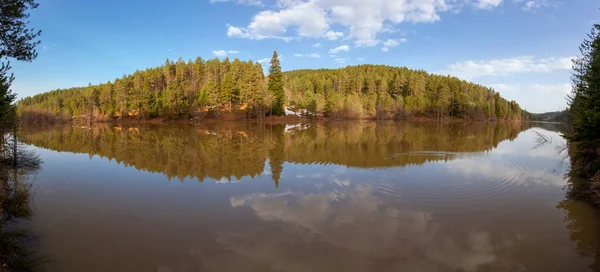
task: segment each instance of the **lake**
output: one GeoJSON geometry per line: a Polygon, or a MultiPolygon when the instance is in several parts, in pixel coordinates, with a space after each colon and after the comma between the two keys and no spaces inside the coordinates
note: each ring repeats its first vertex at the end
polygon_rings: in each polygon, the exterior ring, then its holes
{"type": "Polygon", "coordinates": [[[45,162],[35,176],[34,214],[30,224],[39,241],[39,252],[51,259],[46,266],[51,271],[423,271],[593,271],[600,266],[600,216],[587,204],[565,198],[567,164],[558,150],[565,144],[557,124],[509,123],[504,124],[468,123],[441,124],[432,122],[361,122],[357,121],[284,125],[232,123],[198,125],[118,125],[98,124],[91,128],[76,126],[24,127],[19,138],[45,162]],[[548,140],[541,143],[538,132],[548,140]]]}

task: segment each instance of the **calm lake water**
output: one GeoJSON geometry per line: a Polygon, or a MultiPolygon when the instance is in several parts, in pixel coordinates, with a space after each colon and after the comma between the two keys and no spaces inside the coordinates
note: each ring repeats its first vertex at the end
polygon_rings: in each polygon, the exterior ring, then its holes
{"type": "Polygon", "coordinates": [[[45,161],[35,179],[34,214],[31,224],[39,238],[40,252],[50,258],[47,268],[52,271],[426,271],[594,271],[600,263],[600,216],[586,204],[565,199],[566,170],[556,149],[565,144],[554,124],[457,124],[348,122],[289,125],[221,124],[198,126],[168,125],[96,126],[91,129],[71,126],[24,128],[20,138],[45,161]],[[540,145],[536,132],[545,135],[550,141],[540,145]]]}

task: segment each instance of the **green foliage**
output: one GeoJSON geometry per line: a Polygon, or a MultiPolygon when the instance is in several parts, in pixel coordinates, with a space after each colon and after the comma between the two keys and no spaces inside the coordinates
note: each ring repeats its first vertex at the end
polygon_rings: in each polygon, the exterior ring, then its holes
{"type": "Polygon", "coordinates": [[[37,57],[37,53],[35,48],[40,42],[37,38],[42,32],[27,27],[29,15],[28,11],[37,8],[38,4],[33,0],[2,0],[0,3],[0,41],[0,59],[9,58],[13,58],[20,61],[31,61],[37,57]]]}
{"type": "Polygon", "coordinates": [[[583,149],[588,149],[600,147],[600,102],[600,68],[600,24],[595,24],[591,32],[581,45],[580,49],[582,56],[574,61],[573,90],[570,101],[570,106],[574,117],[573,124],[573,134],[570,139],[577,143],[578,148],[583,149]]]}
{"type": "Polygon", "coordinates": [[[186,117],[193,113],[198,107],[231,109],[248,104],[248,111],[252,111],[252,115],[260,114],[264,115],[273,103],[265,92],[263,69],[260,65],[251,61],[243,62],[237,59],[230,63],[228,59],[222,61],[216,58],[208,61],[198,58],[194,61],[185,61],[180,59],[175,62],[167,60],[163,66],[144,70],[98,85],[55,90],[22,99],[18,104],[24,120],[32,119],[40,115],[58,116],[64,119],[89,115],[92,111],[95,119],[109,119],[121,116],[136,116],[144,118],[161,117],[186,117]]]}
{"type": "Polygon", "coordinates": [[[479,119],[517,120],[528,119],[530,114],[520,108],[516,102],[503,99],[500,95],[490,88],[465,81],[454,77],[434,75],[421,71],[378,65],[361,65],[335,69],[303,70],[284,72],[284,83],[290,104],[306,109],[315,114],[323,114],[330,117],[347,118],[372,118],[383,119],[409,115],[423,116],[440,118],[447,117],[455,117],[479,119]],[[322,112],[315,108],[312,102],[318,93],[323,93],[324,106],[322,112]]]}
{"type": "Polygon", "coordinates": [[[186,117],[202,108],[215,108],[228,110],[245,109],[248,117],[261,118],[269,114],[280,115],[284,113],[284,103],[308,110],[308,115],[341,118],[366,118],[389,119],[412,115],[438,118],[453,117],[479,119],[519,120],[529,118],[529,113],[522,110],[516,102],[506,100],[488,87],[467,82],[454,77],[434,75],[409,69],[377,65],[365,65],[335,69],[282,71],[275,51],[267,84],[260,64],[249,61],[212,59],[205,61],[200,58],[186,62],[180,59],[174,63],[168,59],[162,67],[148,69],[99,85],[51,91],[21,100],[19,106],[24,118],[37,115],[31,113],[48,114],[55,116],[85,116],[93,112],[97,118],[111,118],[115,116],[166,117],[186,117]]]}
{"type": "Polygon", "coordinates": [[[32,0],[2,0],[0,3],[0,60],[2,60],[0,67],[0,122],[3,127],[14,121],[15,111],[12,105],[15,99],[16,95],[11,92],[10,85],[14,79],[13,76],[8,74],[10,67],[10,63],[4,61],[11,58],[21,61],[31,61],[37,57],[37,53],[35,48],[40,42],[37,38],[42,32],[27,27],[29,15],[28,10],[37,8],[38,4],[32,0]]]}
{"type": "Polygon", "coordinates": [[[581,56],[573,61],[573,71],[572,82],[573,90],[569,98],[570,114],[573,122],[572,133],[568,138],[573,148],[571,156],[571,165],[574,176],[582,179],[572,179],[572,188],[580,195],[584,195],[596,205],[600,205],[600,90],[600,24],[595,24],[587,38],[583,42],[580,47],[581,56]]]}
{"type": "Polygon", "coordinates": [[[8,126],[8,122],[10,122],[12,118],[10,118],[14,112],[14,108],[12,104],[16,97],[16,94],[12,93],[10,89],[11,84],[14,79],[12,76],[6,76],[6,71],[10,68],[3,65],[0,68],[0,127],[4,127],[8,126]]]}
{"type": "Polygon", "coordinates": [[[269,69],[269,73],[268,90],[273,96],[275,100],[274,101],[272,112],[276,115],[281,115],[285,114],[284,109],[285,95],[284,91],[283,80],[280,63],[277,52],[274,50],[273,56],[271,60],[271,65],[269,69]]]}

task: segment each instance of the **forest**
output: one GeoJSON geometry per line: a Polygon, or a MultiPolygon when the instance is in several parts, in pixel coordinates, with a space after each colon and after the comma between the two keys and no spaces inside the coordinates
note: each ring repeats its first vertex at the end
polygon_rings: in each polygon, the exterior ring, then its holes
{"type": "Polygon", "coordinates": [[[265,76],[262,65],[257,62],[214,58],[207,61],[199,57],[194,60],[185,61],[181,58],[176,61],[167,60],[162,66],[135,72],[102,84],[55,90],[22,99],[18,103],[18,109],[23,121],[66,121],[74,118],[101,120],[129,117],[141,119],[160,118],[170,119],[195,117],[224,119],[231,118],[263,118],[270,115],[283,115],[287,109],[313,117],[360,119],[404,119],[410,117],[447,118],[466,118],[478,120],[518,120],[529,119],[531,115],[513,101],[507,101],[491,88],[465,81],[455,77],[434,75],[424,71],[379,65],[350,66],[338,69],[300,70],[281,72],[278,57],[275,51],[269,71],[269,76],[265,76]]]}
{"type": "Polygon", "coordinates": [[[578,198],[585,199],[600,207],[600,102],[600,48],[600,24],[594,24],[590,32],[579,47],[581,55],[573,61],[572,91],[568,98],[569,110],[568,114],[572,125],[572,132],[565,136],[569,141],[569,147],[571,162],[571,173],[573,177],[570,183],[572,189],[570,194],[578,198]]]}

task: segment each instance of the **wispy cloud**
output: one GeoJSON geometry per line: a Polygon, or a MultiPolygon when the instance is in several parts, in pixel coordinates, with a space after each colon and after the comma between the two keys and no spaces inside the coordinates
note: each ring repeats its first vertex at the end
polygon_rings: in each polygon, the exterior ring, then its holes
{"type": "Polygon", "coordinates": [[[296,57],[301,57],[316,58],[320,58],[320,55],[316,53],[312,53],[308,54],[295,54],[296,57]]]}
{"type": "Polygon", "coordinates": [[[465,79],[469,79],[486,76],[503,76],[520,73],[546,73],[558,70],[567,70],[571,69],[573,57],[562,57],[540,58],[536,58],[532,56],[523,56],[504,59],[497,59],[482,61],[475,61],[471,60],[448,65],[447,69],[436,73],[441,74],[450,74],[465,79]]]}
{"type": "Polygon", "coordinates": [[[329,54],[336,54],[343,51],[344,52],[348,52],[350,49],[351,48],[347,45],[343,45],[336,48],[331,49],[329,50],[329,54]]]}
{"type": "Polygon", "coordinates": [[[227,50],[229,51],[223,50],[214,50],[213,53],[215,56],[220,57],[226,57],[230,54],[239,54],[240,52],[241,51],[231,50],[227,50]]]}
{"type": "Polygon", "coordinates": [[[395,47],[397,46],[401,44],[399,43],[403,43],[407,42],[407,39],[403,38],[399,39],[388,39],[387,41],[383,42],[383,47],[380,49],[384,52],[388,52],[390,47],[391,48],[395,47]]]}
{"type": "Polygon", "coordinates": [[[221,3],[230,2],[243,5],[256,6],[264,6],[264,4],[259,0],[209,0],[210,3],[221,3]]]}
{"type": "Polygon", "coordinates": [[[549,84],[551,85],[543,84],[517,85],[503,84],[490,84],[489,86],[493,88],[498,91],[511,92],[531,92],[548,93],[565,95],[571,92],[572,88],[571,84],[567,83],[562,84],[549,84]]]}

